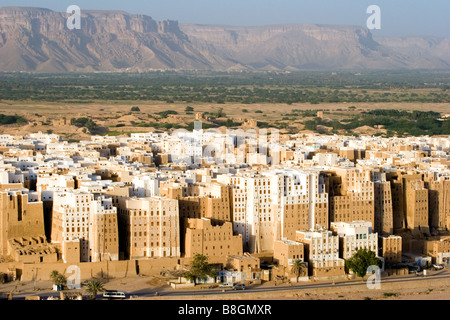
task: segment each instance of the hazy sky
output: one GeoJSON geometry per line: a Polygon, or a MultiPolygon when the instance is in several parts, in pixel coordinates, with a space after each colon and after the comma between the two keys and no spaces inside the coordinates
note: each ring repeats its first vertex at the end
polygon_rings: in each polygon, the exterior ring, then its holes
{"type": "Polygon", "coordinates": [[[291,23],[305,23],[351,25],[366,26],[366,22],[370,15],[365,12],[369,5],[378,5],[381,10],[381,30],[373,30],[373,35],[429,35],[450,37],[450,0],[444,0],[300,0],[156,0],[31,0],[0,0],[0,6],[27,6],[47,8],[57,11],[65,12],[69,5],[77,5],[83,10],[93,9],[114,10],[122,10],[132,13],[146,14],[157,20],[177,20],[181,23],[240,25],[257,25],[291,23]]]}

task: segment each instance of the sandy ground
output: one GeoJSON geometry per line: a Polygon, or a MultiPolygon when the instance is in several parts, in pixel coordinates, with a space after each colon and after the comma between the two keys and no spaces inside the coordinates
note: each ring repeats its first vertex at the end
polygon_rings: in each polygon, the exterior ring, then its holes
{"type": "MultiPolygon", "coordinates": [[[[71,118],[87,117],[92,118],[100,127],[109,127],[110,134],[125,135],[129,132],[147,132],[157,130],[153,128],[138,127],[133,124],[144,122],[168,122],[186,126],[190,122],[195,121],[195,112],[215,112],[221,109],[226,113],[227,117],[240,122],[252,119],[272,124],[276,121],[283,121],[284,114],[290,114],[294,109],[305,110],[327,110],[331,111],[326,117],[335,120],[350,116],[361,111],[376,109],[388,109],[436,111],[448,114],[450,110],[450,103],[360,103],[356,104],[338,103],[327,103],[316,105],[302,103],[289,105],[285,104],[240,104],[236,103],[220,104],[209,104],[205,103],[193,104],[179,103],[171,104],[146,101],[100,101],[89,104],[74,104],[10,101],[1,101],[0,106],[0,114],[19,114],[29,121],[27,125],[6,125],[0,126],[0,134],[8,133],[15,135],[23,135],[39,132],[50,132],[61,135],[63,139],[90,140],[90,134],[83,133],[83,129],[68,124],[71,118]],[[178,111],[178,115],[160,120],[154,120],[155,113],[168,110],[178,111]],[[140,107],[140,112],[129,114],[132,105],[140,107]],[[186,114],[185,109],[188,104],[194,108],[193,114],[186,114]],[[350,106],[357,106],[357,111],[344,111],[350,106]],[[68,122],[64,125],[60,121],[65,117],[68,122]],[[248,109],[244,114],[243,109],[248,109]],[[257,113],[260,109],[263,113],[257,113]],[[115,127],[120,123],[121,127],[115,127]]],[[[309,118],[298,117],[295,121],[290,121],[290,126],[301,132],[304,128],[303,122],[309,118]]],[[[373,128],[359,128],[357,133],[370,135],[379,132],[373,128]]]]}
{"type": "MultiPolygon", "coordinates": [[[[295,289],[286,291],[261,293],[254,294],[248,293],[244,295],[239,293],[223,295],[194,296],[186,298],[177,298],[177,300],[450,300],[450,278],[443,280],[435,280],[411,282],[399,284],[382,283],[380,289],[369,290],[364,282],[361,285],[348,287],[332,287],[316,289],[295,289]]],[[[168,299],[161,296],[162,297],[146,298],[147,299],[168,299]]],[[[266,283],[266,285],[274,285],[271,283],[266,283]]]]}
{"type": "Polygon", "coordinates": [[[176,110],[183,116],[186,105],[192,106],[195,112],[215,111],[222,108],[228,114],[236,116],[259,116],[253,112],[257,110],[262,110],[268,113],[290,112],[295,109],[306,110],[330,110],[345,109],[351,106],[356,106],[358,110],[379,109],[417,110],[426,111],[430,110],[447,113],[450,113],[450,103],[421,103],[417,102],[399,103],[325,103],[321,104],[299,103],[290,105],[279,103],[258,103],[250,104],[232,103],[222,104],[200,103],[176,103],[172,104],[147,101],[109,101],[84,104],[70,104],[47,102],[2,101],[0,104],[0,112],[14,114],[14,113],[26,115],[36,113],[47,115],[57,115],[66,116],[67,114],[82,115],[88,114],[107,115],[118,112],[128,112],[132,106],[138,106],[140,109],[140,113],[154,113],[167,110],[176,110]],[[241,109],[248,109],[248,114],[243,113],[241,109]]]}

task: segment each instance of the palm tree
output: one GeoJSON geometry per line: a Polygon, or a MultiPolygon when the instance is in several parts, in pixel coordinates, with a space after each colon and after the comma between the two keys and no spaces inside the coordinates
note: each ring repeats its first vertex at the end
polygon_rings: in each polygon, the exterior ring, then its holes
{"type": "Polygon", "coordinates": [[[296,259],[293,261],[292,270],[294,274],[295,274],[297,278],[301,275],[303,275],[305,270],[307,267],[306,263],[304,262],[300,259],[296,259]]]}
{"type": "Polygon", "coordinates": [[[50,273],[50,277],[49,275],[51,281],[54,283],[57,282],[55,281],[59,274],[59,272],[55,270],[54,270],[50,273]]]}
{"type": "Polygon", "coordinates": [[[62,274],[55,270],[53,270],[50,274],[50,279],[53,283],[55,285],[59,287],[64,285],[68,282],[67,281],[66,277],[62,274]]]}
{"type": "Polygon", "coordinates": [[[105,291],[105,290],[102,283],[100,281],[92,280],[94,281],[89,281],[87,285],[86,291],[91,294],[91,299],[94,300],[95,300],[98,292],[102,292],[105,291]]]}

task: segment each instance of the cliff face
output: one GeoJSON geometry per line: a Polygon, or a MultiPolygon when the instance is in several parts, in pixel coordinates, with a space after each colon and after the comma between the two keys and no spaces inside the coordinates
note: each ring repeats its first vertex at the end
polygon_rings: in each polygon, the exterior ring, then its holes
{"type": "Polygon", "coordinates": [[[214,52],[224,57],[258,69],[292,69],[315,68],[365,68],[378,67],[374,64],[380,55],[379,46],[372,38],[370,33],[362,28],[354,27],[306,25],[282,25],[258,27],[234,27],[212,26],[182,25],[181,28],[198,48],[214,52]]]}
{"type": "Polygon", "coordinates": [[[64,72],[69,71],[145,71],[157,69],[200,70],[278,70],[323,69],[327,68],[340,69],[450,68],[449,53],[450,39],[428,39],[423,38],[398,40],[389,38],[373,39],[371,33],[362,27],[309,25],[279,25],[256,27],[241,27],[201,25],[179,25],[174,21],[156,21],[146,15],[133,15],[119,11],[82,11],[81,30],[69,30],[66,26],[67,14],[39,8],[5,7],[0,9],[0,71],[64,72]]]}
{"type": "Polygon", "coordinates": [[[399,54],[402,54],[407,60],[406,62],[413,68],[435,68],[437,67],[447,69],[450,67],[450,38],[426,37],[381,37],[376,39],[376,41],[387,48],[389,48],[399,54]]]}
{"type": "Polygon", "coordinates": [[[139,15],[130,15],[124,12],[110,11],[82,11],[81,30],[69,30],[66,26],[68,14],[53,12],[49,10],[30,8],[0,8],[0,71],[106,71],[164,69],[206,69],[211,67],[208,60],[203,57],[189,42],[185,34],[180,31],[177,22],[170,21],[158,22],[147,16],[139,15]]]}

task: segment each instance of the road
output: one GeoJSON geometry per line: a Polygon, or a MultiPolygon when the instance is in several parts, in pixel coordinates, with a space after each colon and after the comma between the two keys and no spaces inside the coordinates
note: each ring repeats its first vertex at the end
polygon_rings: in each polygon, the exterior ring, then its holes
{"type": "MultiPolygon", "coordinates": [[[[245,290],[236,291],[231,289],[213,288],[207,289],[198,287],[191,289],[173,289],[169,287],[165,287],[157,289],[152,288],[148,288],[140,290],[126,292],[127,297],[134,296],[140,298],[151,298],[156,296],[157,293],[159,297],[169,297],[173,299],[186,297],[222,295],[230,295],[238,293],[245,299],[245,295],[249,294],[275,292],[298,290],[304,291],[323,288],[333,288],[359,286],[364,283],[360,278],[353,280],[336,280],[334,283],[330,281],[312,282],[272,285],[265,284],[263,285],[253,285],[247,286],[245,290]]],[[[450,269],[443,270],[435,271],[428,270],[428,276],[417,276],[413,274],[402,276],[381,277],[381,284],[392,283],[402,283],[422,281],[442,279],[450,279],[450,269]]],[[[27,296],[35,296],[39,295],[42,300],[44,300],[51,296],[59,298],[59,293],[51,290],[23,292],[14,295],[14,300],[23,300],[27,296]]],[[[102,298],[100,293],[97,298],[102,298]]]]}
{"type": "MultiPolygon", "coordinates": [[[[259,292],[263,293],[272,292],[277,292],[297,290],[303,290],[325,288],[348,287],[355,286],[359,286],[363,283],[361,279],[357,279],[355,280],[343,280],[332,282],[323,282],[291,284],[284,284],[275,286],[255,285],[248,286],[245,290],[236,291],[231,289],[211,288],[213,289],[192,289],[184,290],[166,289],[158,291],[158,295],[162,297],[166,296],[171,297],[202,296],[208,296],[221,294],[226,295],[239,293],[240,294],[254,294],[259,292]]],[[[423,281],[441,279],[446,279],[450,278],[450,270],[441,270],[439,271],[428,271],[428,276],[416,276],[415,274],[404,276],[381,277],[381,283],[399,283],[423,281]]],[[[142,291],[129,292],[130,295],[134,295],[142,298],[149,297],[155,297],[156,290],[147,291],[141,290],[142,291]]]]}

